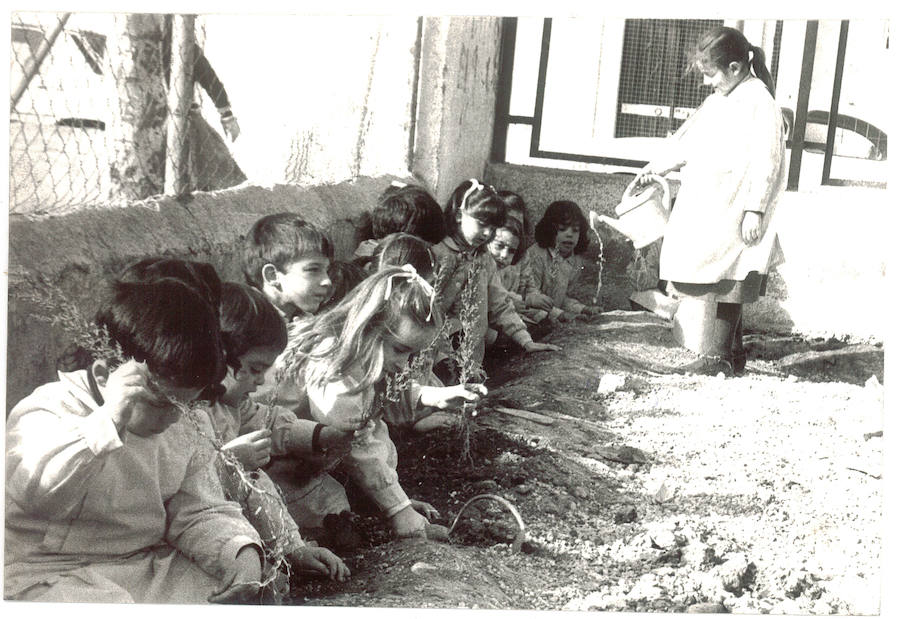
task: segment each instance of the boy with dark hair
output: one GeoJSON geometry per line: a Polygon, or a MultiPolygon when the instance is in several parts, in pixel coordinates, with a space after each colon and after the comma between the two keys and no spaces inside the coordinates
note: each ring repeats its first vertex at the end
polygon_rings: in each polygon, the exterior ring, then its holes
{"type": "Polygon", "coordinates": [[[254,224],[244,239],[243,271],[248,284],[262,291],[290,322],[294,317],[314,314],[330,293],[331,283],[327,271],[333,257],[333,247],[328,237],[312,224],[305,221],[296,213],[285,212],[262,217],[254,224]]]}
{"type": "Polygon", "coordinates": [[[12,410],[7,421],[5,598],[18,600],[102,602],[168,602],[193,603],[231,599],[240,592],[256,595],[262,572],[262,550],[258,534],[242,515],[238,505],[225,500],[199,429],[210,430],[202,418],[182,419],[183,403],[195,399],[203,388],[221,381],[226,371],[216,314],[199,281],[163,276],[151,282],[118,281],[96,317],[126,361],[115,368],[108,359],[95,359],[88,369],[59,375],[59,381],[41,386],[12,410]]]}
{"type": "MultiPolygon", "coordinates": [[[[309,418],[309,406],[305,386],[289,378],[275,380],[282,363],[282,354],[267,373],[265,381],[251,397],[259,403],[284,407],[298,418],[291,429],[292,447],[290,455],[274,458],[265,470],[281,490],[290,513],[304,537],[314,539],[324,545],[339,546],[323,534],[327,515],[349,512],[350,506],[343,488],[334,478],[322,469],[323,453],[349,451],[353,433],[316,423],[309,418]]],[[[333,246],[326,235],[295,213],[286,212],[264,216],[255,223],[244,238],[243,271],[248,284],[262,291],[289,323],[309,317],[316,313],[333,291],[328,271],[333,255],[333,246]]]]}

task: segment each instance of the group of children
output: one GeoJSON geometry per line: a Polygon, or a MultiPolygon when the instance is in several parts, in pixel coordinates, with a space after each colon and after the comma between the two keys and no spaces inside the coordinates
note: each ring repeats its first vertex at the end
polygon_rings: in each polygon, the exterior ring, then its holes
{"type": "Polygon", "coordinates": [[[58,381],[41,387],[14,407],[7,421],[7,492],[5,596],[9,599],[55,601],[203,602],[252,600],[281,572],[316,572],[343,581],[350,571],[334,552],[354,543],[346,537],[359,499],[381,514],[397,537],[446,538],[433,505],[409,497],[399,482],[391,426],[425,432],[457,423],[460,409],[488,393],[473,374],[487,353],[514,344],[526,352],[560,350],[539,340],[558,322],[597,314],[601,308],[582,304],[568,295],[587,245],[587,221],[575,202],[553,202],[535,228],[535,244],[526,249],[531,232],[523,198],[472,179],[457,186],[443,210],[423,187],[395,183],[383,193],[371,215],[371,233],[350,262],[334,262],[333,245],[323,232],[293,212],[269,215],[256,222],[244,238],[243,267],[246,283],[222,282],[209,264],[153,257],[131,266],[114,282],[95,319],[110,341],[86,369],[60,373],[58,381]]]}

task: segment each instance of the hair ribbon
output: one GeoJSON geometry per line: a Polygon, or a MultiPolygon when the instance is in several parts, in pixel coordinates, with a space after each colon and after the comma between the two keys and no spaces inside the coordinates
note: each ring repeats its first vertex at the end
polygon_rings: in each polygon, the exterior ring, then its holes
{"type": "Polygon", "coordinates": [[[432,285],[420,275],[411,264],[406,264],[401,267],[401,271],[393,274],[388,277],[384,298],[386,302],[392,294],[393,282],[394,278],[400,278],[418,283],[423,290],[429,297],[429,312],[425,322],[431,320],[434,300],[435,298],[435,291],[432,285]]]}
{"type": "Polygon", "coordinates": [[[460,210],[467,210],[467,201],[470,196],[476,192],[481,190],[485,188],[478,180],[473,178],[469,180],[471,184],[470,188],[466,190],[462,198],[460,205],[460,210]]]}

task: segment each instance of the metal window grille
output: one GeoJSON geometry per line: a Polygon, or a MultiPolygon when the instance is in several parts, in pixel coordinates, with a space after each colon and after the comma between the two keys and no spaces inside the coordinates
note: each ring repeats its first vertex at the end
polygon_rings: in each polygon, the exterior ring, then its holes
{"type": "Polygon", "coordinates": [[[706,30],[723,22],[719,20],[630,19],[625,22],[624,44],[621,62],[615,137],[664,137],[674,132],[699,105],[709,93],[708,89],[701,88],[702,78],[694,71],[688,71],[690,57],[699,35],[706,30]]]}

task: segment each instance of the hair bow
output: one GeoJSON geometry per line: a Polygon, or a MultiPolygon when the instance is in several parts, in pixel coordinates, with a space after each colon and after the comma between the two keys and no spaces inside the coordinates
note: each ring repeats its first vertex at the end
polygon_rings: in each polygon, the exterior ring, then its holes
{"type": "Polygon", "coordinates": [[[470,188],[466,190],[462,198],[460,205],[461,212],[467,208],[467,201],[470,196],[476,192],[481,190],[485,187],[475,178],[468,180],[471,184],[470,188]]]}
{"type": "Polygon", "coordinates": [[[426,322],[430,320],[432,316],[433,305],[435,297],[435,291],[432,285],[420,275],[411,264],[406,264],[401,267],[401,271],[393,274],[388,277],[384,298],[386,302],[390,297],[392,292],[393,282],[394,278],[400,278],[418,283],[429,297],[429,312],[426,318],[426,322]]]}

